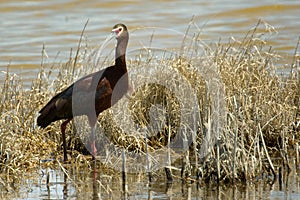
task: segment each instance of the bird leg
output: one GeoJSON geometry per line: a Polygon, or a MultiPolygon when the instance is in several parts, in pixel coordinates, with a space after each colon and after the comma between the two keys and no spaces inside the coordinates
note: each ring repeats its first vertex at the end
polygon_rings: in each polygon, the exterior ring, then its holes
{"type": "Polygon", "coordinates": [[[97,115],[93,114],[87,115],[88,117],[88,121],[91,128],[91,133],[90,137],[91,143],[91,153],[94,161],[95,159],[96,161],[96,157],[97,151],[95,141],[95,130],[97,122],[97,115]]]}
{"type": "Polygon", "coordinates": [[[97,151],[95,141],[95,126],[92,126],[91,129],[91,141],[92,139],[91,144],[91,153],[93,157],[93,160],[97,159],[96,158],[97,151]]]}
{"type": "Polygon", "coordinates": [[[67,152],[66,137],[65,132],[67,124],[73,119],[68,119],[62,123],[61,126],[62,137],[63,145],[64,161],[67,161],[68,160],[67,156],[67,152]]]}

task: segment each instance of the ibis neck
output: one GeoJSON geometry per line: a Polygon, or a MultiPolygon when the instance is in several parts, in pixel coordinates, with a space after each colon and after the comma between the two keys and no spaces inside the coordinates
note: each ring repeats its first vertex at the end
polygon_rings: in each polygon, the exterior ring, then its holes
{"type": "Polygon", "coordinates": [[[125,56],[128,40],[129,39],[122,39],[118,40],[116,49],[115,58],[115,65],[117,66],[121,66],[126,69],[126,61],[125,56]]]}
{"type": "Polygon", "coordinates": [[[117,57],[115,60],[115,65],[116,67],[120,67],[125,71],[127,71],[126,64],[126,62],[125,55],[124,55],[117,57]]]}

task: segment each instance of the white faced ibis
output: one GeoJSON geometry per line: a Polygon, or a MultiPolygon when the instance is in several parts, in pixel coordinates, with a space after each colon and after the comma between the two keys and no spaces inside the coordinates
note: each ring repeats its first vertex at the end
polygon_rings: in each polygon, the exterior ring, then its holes
{"type": "Polygon", "coordinates": [[[40,114],[37,119],[37,123],[40,127],[45,128],[51,123],[55,121],[64,119],[65,121],[61,124],[61,128],[63,144],[64,161],[67,161],[66,141],[65,130],[68,123],[72,120],[74,116],[86,115],[88,117],[88,121],[91,128],[91,139],[92,137],[91,149],[93,157],[95,158],[97,150],[95,144],[95,127],[97,120],[99,114],[109,108],[126,94],[128,87],[128,79],[125,56],[129,36],[127,28],[124,24],[117,24],[113,27],[112,31],[115,35],[117,41],[117,45],[115,51],[115,65],[88,75],[75,82],[66,89],[53,97],[39,112],[40,114]]]}

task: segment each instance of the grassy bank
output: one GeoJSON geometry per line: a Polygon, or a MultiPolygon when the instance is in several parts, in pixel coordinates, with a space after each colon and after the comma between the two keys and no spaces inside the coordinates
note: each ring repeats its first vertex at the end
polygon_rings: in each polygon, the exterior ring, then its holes
{"type": "MultiPolygon", "coordinates": [[[[259,23],[256,28],[252,30],[242,39],[230,40],[227,44],[221,43],[208,45],[203,50],[202,57],[184,56],[166,62],[182,75],[189,83],[197,97],[199,117],[197,123],[196,138],[190,146],[190,151],[184,152],[186,165],[191,164],[191,168],[186,167],[186,178],[196,179],[197,175],[202,181],[213,182],[218,181],[225,182],[235,180],[240,181],[253,180],[265,174],[271,177],[278,173],[278,167],[293,168],[298,164],[295,148],[298,148],[300,132],[300,75],[299,56],[294,55],[294,59],[284,61],[290,67],[285,75],[277,74],[277,69],[283,67],[278,64],[278,56],[270,47],[265,39],[270,30],[266,28],[263,24],[259,23]],[[215,66],[213,73],[222,81],[226,111],[223,125],[218,131],[219,139],[204,158],[200,158],[200,149],[204,137],[211,131],[215,117],[212,111],[214,106],[213,95],[208,86],[208,81],[199,70],[198,63],[209,63],[215,66]]],[[[0,185],[6,185],[22,174],[41,165],[50,165],[50,161],[40,164],[42,160],[50,159],[58,160],[62,159],[60,127],[60,123],[55,123],[43,130],[36,126],[37,111],[57,92],[87,72],[80,61],[87,59],[84,54],[77,54],[65,64],[42,65],[36,79],[32,83],[31,88],[25,88],[20,77],[10,73],[8,65],[4,83],[1,87],[1,100],[0,111],[1,115],[0,128],[0,185]]],[[[150,123],[151,117],[148,113],[152,105],[161,104],[166,113],[167,119],[158,133],[145,140],[126,135],[111,120],[111,112],[107,111],[100,115],[100,123],[110,136],[111,141],[132,151],[139,149],[141,153],[146,151],[146,147],[151,151],[167,145],[168,135],[172,138],[180,121],[180,103],[169,90],[158,85],[152,84],[147,84],[135,90],[128,103],[135,123],[141,126],[146,126],[150,123]]],[[[79,139],[75,134],[76,128],[68,128],[68,141],[72,163],[79,165],[85,165],[89,162],[84,155],[86,151],[79,139]]],[[[128,60],[129,68],[139,67],[142,61],[128,60]]],[[[168,78],[176,82],[175,77],[168,78]]],[[[196,48],[189,51],[197,51],[196,48]]]]}

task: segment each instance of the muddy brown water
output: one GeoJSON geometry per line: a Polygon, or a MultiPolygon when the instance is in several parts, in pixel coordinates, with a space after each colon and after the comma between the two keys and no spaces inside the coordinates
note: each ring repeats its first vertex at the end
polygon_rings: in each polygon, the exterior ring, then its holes
{"type": "MultiPolygon", "coordinates": [[[[36,73],[40,68],[43,44],[46,49],[47,57],[43,59],[45,63],[54,63],[67,62],[71,49],[76,50],[81,32],[87,20],[89,21],[85,34],[91,48],[105,40],[113,25],[120,22],[127,24],[128,28],[132,32],[128,52],[148,45],[152,35],[154,41],[151,45],[157,48],[166,49],[179,48],[183,37],[190,21],[194,16],[192,33],[200,32],[200,39],[207,44],[216,42],[221,38],[225,43],[230,38],[242,39],[247,33],[261,19],[276,29],[267,39],[274,50],[280,54],[284,63],[290,63],[299,37],[300,17],[300,1],[259,0],[247,1],[224,1],[220,0],[210,1],[180,1],[176,0],[168,1],[161,0],[149,1],[82,1],[78,0],[46,1],[0,1],[0,81],[4,79],[7,66],[10,72],[22,77],[27,85],[36,77],[36,73]]],[[[196,184],[187,185],[177,181],[170,185],[166,184],[166,181],[157,180],[149,185],[146,178],[140,178],[136,175],[130,175],[128,185],[129,190],[128,199],[300,199],[299,178],[296,171],[285,177],[284,182],[277,181],[273,184],[260,183],[255,184],[214,187],[201,186],[197,188],[196,184]]],[[[1,199],[89,199],[96,196],[105,199],[120,199],[124,198],[121,193],[121,176],[110,178],[103,174],[99,175],[99,181],[103,180],[108,181],[107,185],[92,188],[94,181],[91,172],[72,173],[69,180],[61,170],[41,169],[38,174],[33,173],[18,186],[16,192],[0,192],[1,199]],[[81,176],[85,176],[85,182],[76,182],[81,176]],[[51,184],[46,184],[47,173],[51,184]]]]}

